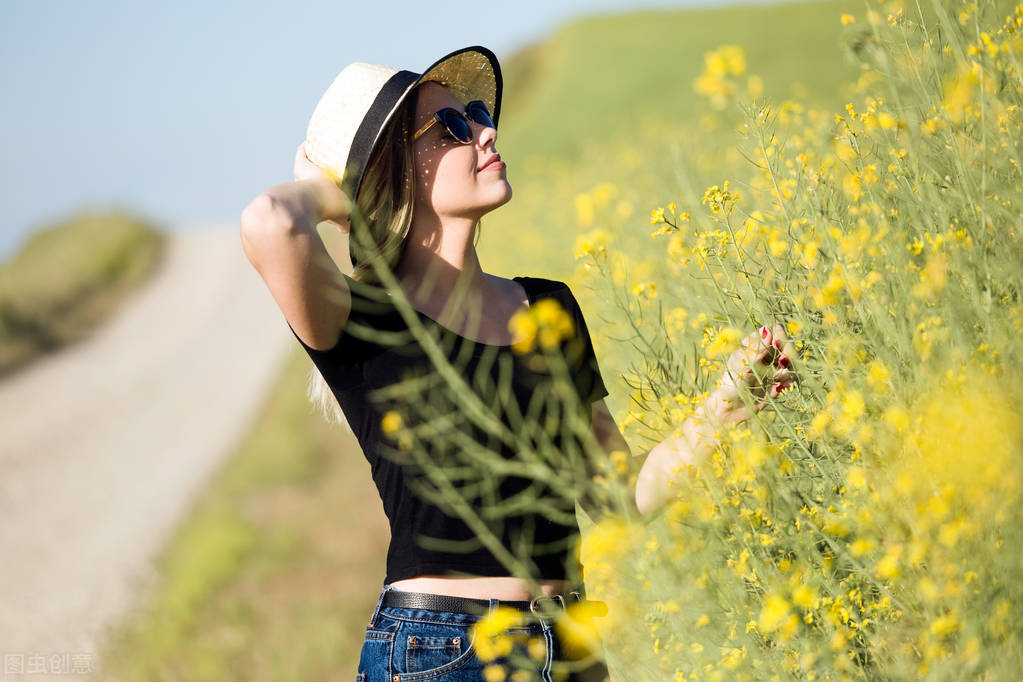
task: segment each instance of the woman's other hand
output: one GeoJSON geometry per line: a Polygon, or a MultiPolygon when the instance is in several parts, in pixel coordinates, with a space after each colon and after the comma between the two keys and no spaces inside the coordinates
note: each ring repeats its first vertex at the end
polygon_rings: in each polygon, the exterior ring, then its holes
{"type": "MultiPolygon", "coordinates": [[[[343,199],[341,203],[344,208],[344,216],[337,216],[343,220],[324,218],[324,222],[332,224],[344,233],[349,232],[349,225],[347,218],[349,204],[347,196],[341,191],[337,184],[337,179],[334,175],[313,163],[307,156],[304,141],[296,151],[293,174],[296,182],[308,180],[318,182],[330,192],[336,191],[343,199]]],[[[321,205],[333,205],[337,202],[321,202],[321,205]]]]}
{"type": "Polygon", "coordinates": [[[743,422],[762,409],[768,396],[774,398],[794,384],[796,377],[793,368],[793,360],[796,356],[795,347],[788,339],[781,323],[776,323],[771,327],[764,327],[743,339],[741,347],[730,356],[718,386],[710,395],[704,405],[714,418],[724,424],[734,425],[743,422]],[[751,405],[746,405],[739,393],[747,389],[754,399],[751,405]]]}
{"type": "Polygon", "coordinates": [[[796,382],[793,364],[796,348],[788,340],[781,324],[776,323],[771,328],[763,327],[742,340],[741,347],[730,356],[718,386],[683,424],[681,438],[670,438],[656,445],[649,453],[638,476],[635,497],[636,509],[642,514],[650,514],[663,506],[665,502],[677,494],[677,489],[672,487],[678,472],[686,467],[696,466],[713,452],[720,442],[720,427],[736,425],[748,419],[764,407],[768,396],[773,398],[796,382]],[[753,399],[749,406],[744,402],[742,393],[750,392],[753,399]]]}

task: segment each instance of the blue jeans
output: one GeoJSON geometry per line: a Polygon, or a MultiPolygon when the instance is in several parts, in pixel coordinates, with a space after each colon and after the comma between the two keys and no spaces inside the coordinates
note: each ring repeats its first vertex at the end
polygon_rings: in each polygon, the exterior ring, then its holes
{"type": "MultiPolygon", "coordinates": [[[[541,618],[507,630],[506,634],[513,644],[512,653],[484,663],[477,655],[477,642],[473,641],[473,625],[483,619],[484,615],[382,606],[384,596],[391,586],[385,584],[366,630],[355,682],[403,682],[410,681],[451,682],[478,682],[484,679],[484,666],[503,665],[509,682],[520,680],[599,682],[607,679],[607,668],[599,661],[580,662],[565,660],[552,620],[541,618]]],[[[501,601],[491,598],[489,606],[491,613],[501,601]]]]}

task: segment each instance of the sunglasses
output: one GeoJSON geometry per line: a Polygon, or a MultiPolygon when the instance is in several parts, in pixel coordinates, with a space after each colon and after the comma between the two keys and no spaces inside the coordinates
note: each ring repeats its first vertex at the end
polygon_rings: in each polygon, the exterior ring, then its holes
{"type": "Polygon", "coordinates": [[[442,123],[454,138],[464,145],[472,141],[472,131],[469,123],[470,119],[486,127],[496,128],[489,111],[483,101],[475,100],[467,104],[467,112],[463,113],[451,107],[446,107],[434,113],[433,118],[413,135],[413,141],[417,139],[422,135],[435,123],[442,123]]]}

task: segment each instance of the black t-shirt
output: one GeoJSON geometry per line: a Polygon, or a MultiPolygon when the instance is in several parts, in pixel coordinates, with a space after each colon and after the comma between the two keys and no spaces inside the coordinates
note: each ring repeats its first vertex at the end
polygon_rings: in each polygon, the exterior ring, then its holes
{"type": "Polygon", "coordinates": [[[532,309],[540,299],[553,298],[571,318],[573,333],[551,352],[516,353],[511,347],[483,344],[457,335],[419,312],[410,313],[435,342],[434,350],[448,361],[449,372],[438,371],[424,344],[418,341],[385,290],[346,278],[352,297],[351,312],[336,345],[328,350],[312,349],[295,335],[333,391],[369,463],[392,533],[387,555],[385,584],[421,574],[491,576],[511,575],[509,571],[473,529],[475,523],[491,530],[510,554],[524,561],[536,579],[563,579],[578,538],[574,499],[564,491],[586,466],[578,438],[580,429],[590,429],[591,403],[607,395],[585,322],[574,296],[565,283],[534,277],[514,277],[525,290],[532,309]],[[420,466],[425,461],[444,467],[440,480],[420,466]],[[473,525],[460,518],[459,509],[477,516],[473,525]],[[546,470],[563,474],[553,488],[546,470]],[[537,458],[548,461],[547,466],[530,466],[537,458]]]}

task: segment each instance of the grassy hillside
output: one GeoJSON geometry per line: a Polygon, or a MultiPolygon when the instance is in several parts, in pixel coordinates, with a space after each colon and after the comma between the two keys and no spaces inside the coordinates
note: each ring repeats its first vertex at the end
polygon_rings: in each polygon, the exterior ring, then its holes
{"type": "Polygon", "coordinates": [[[0,265],[0,376],[24,365],[40,355],[54,350],[85,335],[110,314],[158,265],[164,241],[162,232],[135,217],[119,212],[88,212],[65,219],[37,232],[28,239],[10,261],[0,265]]]}
{"type": "MultiPolygon", "coordinates": [[[[648,120],[682,125],[695,122],[709,110],[704,100],[693,91],[692,83],[703,67],[704,53],[726,43],[744,47],[751,72],[764,78],[764,96],[778,102],[792,94],[793,88],[821,106],[840,106],[840,85],[856,78],[856,71],[840,49],[840,14],[850,11],[850,2],[802,2],[682,11],[656,11],[589,18],[566,25],[547,40],[508,60],[500,139],[501,154],[515,160],[535,156],[578,162],[590,145],[632,143],[637,126],[648,120]]],[[[510,177],[518,170],[509,164],[510,177]]]]}

